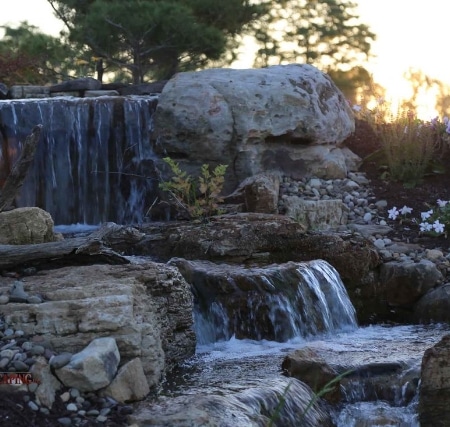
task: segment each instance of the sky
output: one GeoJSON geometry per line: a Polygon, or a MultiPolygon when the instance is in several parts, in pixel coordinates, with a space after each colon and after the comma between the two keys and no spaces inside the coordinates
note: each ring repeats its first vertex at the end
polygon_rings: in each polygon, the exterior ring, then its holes
{"type": "MultiPolygon", "coordinates": [[[[403,80],[404,73],[411,69],[421,70],[430,77],[438,79],[444,83],[450,85],[450,73],[446,57],[448,40],[446,36],[450,14],[450,0],[353,0],[358,6],[356,10],[363,22],[377,35],[377,39],[372,48],[373,57],[368,64],[363,65],[372,73],[375,81],[386,88],[388,94],[393,97],[407,94],[407,86],[403,80]]],[[[53,11],[47,0],[0,0],[0,25],[13,25],[27,19],[28,23],[38,26],[43,32],[57,36],[63,25],[53,15],[53,11]]],[[[243,66],[250,66],[251,62],[242,61],[243,66]]]]}

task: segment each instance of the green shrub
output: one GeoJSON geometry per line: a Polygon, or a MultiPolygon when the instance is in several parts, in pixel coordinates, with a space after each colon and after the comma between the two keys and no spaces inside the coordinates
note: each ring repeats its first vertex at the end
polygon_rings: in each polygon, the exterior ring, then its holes
{"type": "Polygon", "coordinates": [[[373,110],[354,107],[357,117],[368,122],[378,137],[381,144],[381,155],[373,156],[380,163],[385,163],[389,172],[388,176],[390,180],[403,182],[404,186],[413,187],[421,182],[426,173],[430,171],[434,161],[444,147],[441,126],[438,120],[427,122],[419,119],[410,111],[399,110],[396,114],[392,113],[389,104],[381,99],[373,110]]]}
{"type": "Polygon", "coordinates": [[[170,181],[160,183],[160,188],[164,191],[169,192],[174,198],[179,206],[186,211],[191,219],[202,218],[206,218],[221,213],[218,205],[224,201],[220,195],[223,187],[227,165],[219,165],[214,168],[212,172],[207,164],[203,164],[201,168],[201,173],[197,182],[178,166],[180,165],[170,158],[166,156],[163,160],[167,163],[171,170],[173,175],[170,181]]]}

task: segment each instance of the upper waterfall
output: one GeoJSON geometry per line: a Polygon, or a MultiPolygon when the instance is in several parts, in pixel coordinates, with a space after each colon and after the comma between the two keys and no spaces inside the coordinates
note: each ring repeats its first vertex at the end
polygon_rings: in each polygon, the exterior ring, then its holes
{"type": "Polygon", "coordinates": [[[51,214],[56,224],[97,224],[108,220],[123,224],[141,222],[154,199],[155,190],[158,186],[158,179],[154,166],[154,156],[150,142],[152,127],[152,116],[157,104],[157,96],[106,97],[78,98],[67,97],[0,101],[0,185],[6,177],[19,155],[26,137],[36,124],[43,124],[43,129],[33,164],[28,174],[16,203],[18,207],[27,206],[41,207],[51,214]]]}

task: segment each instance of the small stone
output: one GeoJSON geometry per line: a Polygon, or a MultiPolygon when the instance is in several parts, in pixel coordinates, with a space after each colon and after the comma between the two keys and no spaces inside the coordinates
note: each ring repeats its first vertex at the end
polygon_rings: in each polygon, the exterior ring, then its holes
{"type": "Polygon", "coordinates": [[[372,219],[372,214],[370,213],[366,213],[363,218],[363,219],[366,223],[370,223],[372,219]]]}
{"type": "Polygon", "coordinates": [[[75,399],[76,398],[80,396],[80,393],[78,389],[74,388],[73,387],[70,391],[70,393],[71,397],[75,399]]]}
{"type": "Polygon", "coordinates": [[[94,409],[90,410],[87,413],[88,416],[97,416],[101,413],[98,410],[94,409]]]}
{"type": "Polygon", "coordinates": [[[65,403],[69,401],[70,397],[70,393],[69,392],[65,392],[60,395],[60,397],[61,401],[65,403]]]}
{"type": "Polygon", "coordinates": [[[5,337],[12,336],[14,334],[14,330],[10,328],[7,328],[4,332],[5,337]]]}
{"type": "Polygon", "coordinates": [[[1,358],[0,361],[0,369],[3,369],[9,364],[10,360],[9,358],[1,358]]]}
{"type": "Polygon", "coordinates": [[[7,295],[0,295],[0,305],[3,305],[8,303],[9,301],[9,296],[7,295]]]}
{"type": "Polygon", "coordinates": [[[49,362],[50,366],[54,369],[58,369],[63,367],[69,363],[72,357],[72,353],[65,352],[51,358],[49,362]]]}
{"type": "Polygon", "coordinates": [[[71,418],[65,417],[61,417],[63,418],[58,418],[57,422],[63,426],[64,426],[68,427],[72,425],[72,422],[71,418]]]}
{"type": "Polygon", "coordinates": [[[27,298],[27,302],[30,304],[39,304],[43,302],[43,301],[39,296],[35,296],[35,295],[27,298]]]}
{"type": "Polygon", "coordinates": [[[97,422],[103,423],[107,421],[107,417],[102,415],[99,415],[96,419],[97,422]]]}
{"type": "Polygon", "coordinates": [[[43,414],[45,415],[49,415],[50,413],[49,409],[45,407],[41,407],[39,411],[43,414]]]}
{"type": "Polygon", "coordinates": [[[31,342],[27,341],[23,343],[21,347],[24,351],[30,351],[32,349],[33,345],[31,342]]]}
{"type": "Polygon", "coordinates": [[[66,407],[67,410],[73,412],[79,411],[78,410],[78,409],[77,405],[73,403],[69,403],[66,407]]]}
{"type": "Polygon", "coordinates": [[[41,345],[33,345],[32,349],[30,350],[30,354],[33,355],[37,356],[38,355],[43,355],[45,351],[45,348],[41,345]]]}
{"type": "Polygon", "coordinates": [[[34,411],[38,411],[39,410],[39,406],[34,402],[33,401],[29,401],[28,403],[28,407],[32,410],[34,411]]]}
{"type": "Polygon", "coordinates": [[[24,290],[23,283],[24,282],[19,281],[15,281],[12,286],[10,290],[10,302],[26,303],[29,296],[24,290]]]}
{"type": "Polygon", "coordinates": [[[27,372],[28,370],[28,365],[25,363],[19,360],[17,360],[13,362],[13,364],[14,368],[18,371],[16,372],[27,372]]]}

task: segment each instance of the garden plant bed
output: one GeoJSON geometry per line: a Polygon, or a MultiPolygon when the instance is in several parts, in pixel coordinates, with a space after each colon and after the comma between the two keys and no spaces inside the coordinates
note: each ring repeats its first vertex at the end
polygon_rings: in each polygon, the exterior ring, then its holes
{"type": "MultiPolygon", "coordinates": [[[[365,173],[370,182],[376,200],[387,200],[387,206],[385,217],[388,224],[394,229],[387,237],[413,243],[418,243],[428,249],[444,249],[448,251],[450,247],[450,230],[448,230],[448,239],[443,234],[434,236],[421,234],[418,223],[411,220],[415,218],[420,223],[420,213],[428,210],[437,208],[437,200],[450,200],[450,146],[440,160],[445,167],[444,172],[439,174],[429,174],[424,177],[423,182],[413,188],[406,187],[400,182],[395,182],[382,179],[383,169],[374,161],[367,160],[362,163],[360,171],[365,173]],[[399,217],[394,221],[388,218],[388,210],[395,206],[399,210],[404,206],[412,208],[412,213],[407,216],[405,221],[401,222],[399,217]]],[[[363,159],[382,147],[378,138],[369,125],[365,122],[357,120],[354,134],[345,141],[346,146],[363,159]]]]}

